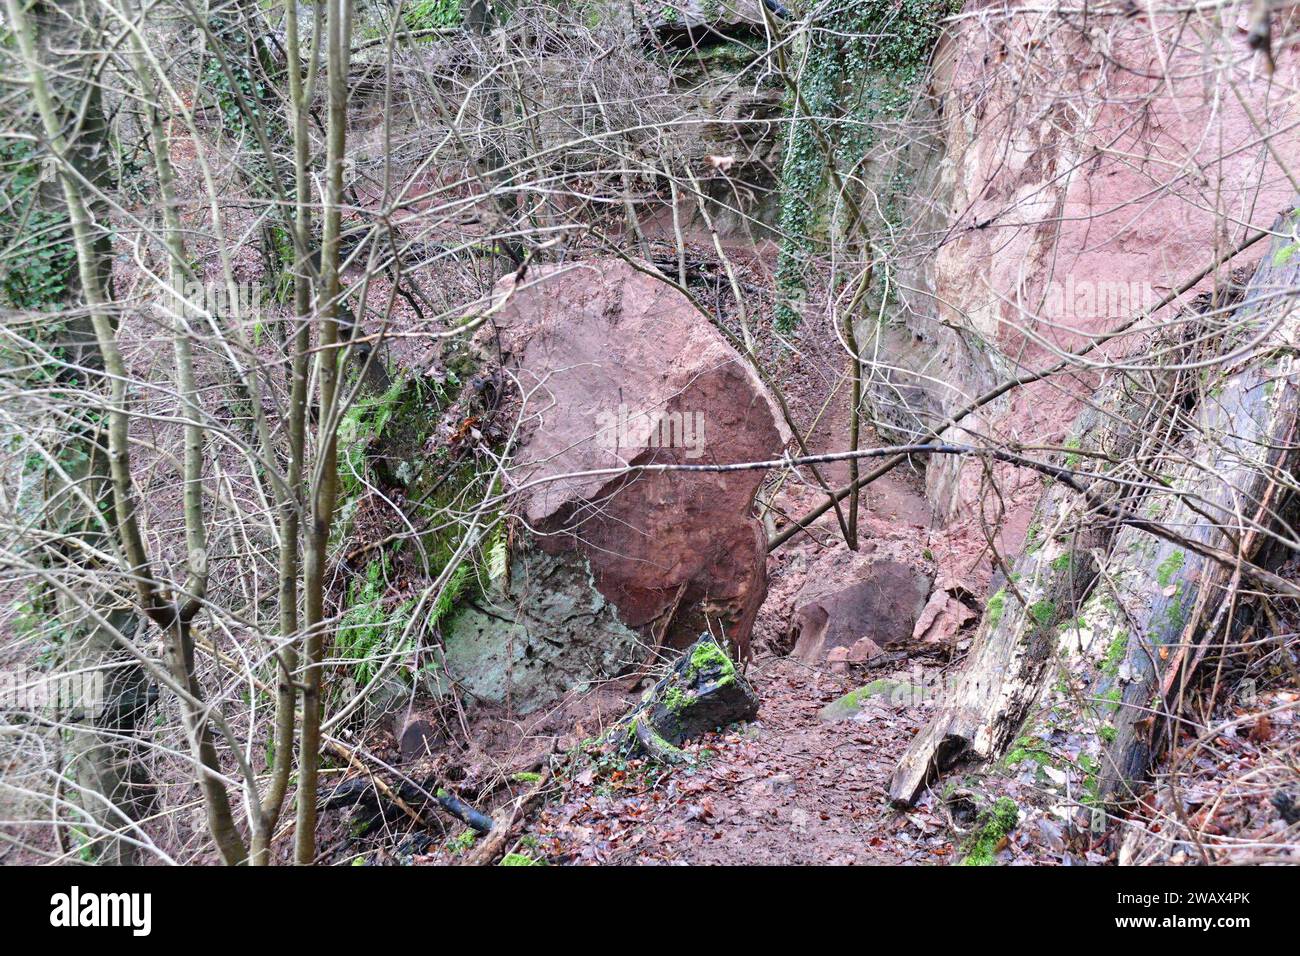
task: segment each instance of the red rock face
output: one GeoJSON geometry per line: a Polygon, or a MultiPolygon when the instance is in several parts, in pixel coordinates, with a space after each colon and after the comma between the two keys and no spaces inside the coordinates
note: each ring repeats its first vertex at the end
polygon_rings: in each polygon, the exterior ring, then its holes
{"type": "Polygon", "coordinates": [[[522,431],[510,475],[522,488],[519,512],[548,552],[576,549],[588,558],[598,590],[617,607],[623,623],[682,647],[705,630],[724,635],[745,655],[755,615],[766,593],[765,537],[751,507],[764,470],[580,475],[629,465],[732,463],[770,459],[780,455],[787,433],[762,384],[725,340],[682,294],[619,260],[531,269],[518,287],[510,277],[498,287],[497,324],[506,361],[522,392],[522,431]]]}
{"type": "MultiPolygon", "coordinates": [[[[937,318],[977,334],[994,381],[1050,364],[1062,349],[1076,349],[1153,305],[1254,229],[1265,228],[1291,203],[1297,187],[1276,159],[1297,156],[1297,100],[1281,93],[1300,79],[1295,46],[1276,48],[1277,72],[1272,78],[1245,44],[1249,5],[1185,17],[1136,15],[1063,22],[1058,12],[1039,14],[1029,4],[1013,1],[967,4],[979,16],[956,28],[937,58],[947,66],[937,85],[944,96],[945,145],[944,179],[954,220],[934,266],[937,318]]],[[[1060,444],[1093,380],[1076,372],[1019,389],[969,422],[971,432],[1022,443],[1060,444]]],[[[932,465],[928,481],[932,501],[958,524],[968,520],[984,490],[980,466],[953,460],[932,465]]],[[[1009,505],[1001,541],[1008,551],[1017,548],[1040,485],[1003,467],[995,469],[1009,505]]],[[[958,562],[979,561],[986,548],[982,532],[972,526],[967,543],[958,534],[935,548],[958,562]]],[[[1132,335],[1111,343],[1096,359],[1142,353],[1150,339],[1132,335]]],[[[1155,313],[1157,321],[1169,321],[1181,306],[1216,282],[1212,275],[1174,304],[1155,313]]],[[[1275,13],[1273,36],[1295,37],[1294,13],[1275,13]]],[[[954,409],[983,390],[972,373],[963,384],[968,392],[947,400],[954,409]]],[[[1252,267],[1265,248],[1261,243],[1229,267],[1252,267]]]]}

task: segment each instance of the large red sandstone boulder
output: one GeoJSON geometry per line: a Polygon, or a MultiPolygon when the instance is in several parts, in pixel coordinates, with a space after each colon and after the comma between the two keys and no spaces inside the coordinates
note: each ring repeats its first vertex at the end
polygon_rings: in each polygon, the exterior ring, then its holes
{"type": "Polygon", "coordinates": [[[765,534],[751,507],[765,471],[585,474],[632,465],[730,463],[770,459],[780,455],[788,434],[760,379],[724,338],[678,291],[618,260],[530,268],[522,282],[508,276],[498,285],[494,323],[505,367],[519,385],[522,424],[509,475],[519,493],[516,506],[541,548],[553,554],[576,551],[587,559],[596,588],[616,608],[621,622],[653,640],[681,647],[703,632],[726,635],[740,654],[746,654],[755,615],[766,594],[765,534]]]}

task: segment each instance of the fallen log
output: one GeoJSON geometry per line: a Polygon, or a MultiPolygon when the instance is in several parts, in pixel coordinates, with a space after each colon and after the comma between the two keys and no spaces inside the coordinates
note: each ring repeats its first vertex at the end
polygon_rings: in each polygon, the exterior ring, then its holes
{"type": "MultiPolygon", "coordinates": [[[[931,778],[961,760],[987,761],[1005,749],[1021,727],[1039,693],[1041,678],[1053,652],[1057,625],[1078,608],[1097,576],[1096,553],[1108,544],[1110,528],[1092,520],[1081,495],[1059,482],[1049,487],[1038,504],[1022,549],[1003,585],[988,600],[969,656],[953,687],[940,698],[938,712],[912,742],[896,768],[889,787],[890,799],[905,805],[915,801],[931,778]]],[[[1106,480],[1114,482],[1135,450],[1154,388],[1131,377],[1121,377],[1100,387],[1094,403],[1081,415],[1065,445],[1074,449],[1063,461],[1066,467],[1104,460],[1111,466],[1106,480]]]]}
{"type": "Polygon", "coordinates": [[[430,778],[422,785],[408,777],[403,779],[396,790],[391,787],[363,762],[354,751],[336,741],[327,739],[326,747],[344,758],[362,774],[343,781],[331,791],[320,798],[319,809],[350,807],[362,804],[375,817],[388,815],[387,807],[381,802],[381,798],[421,827],[428,827],[429,823],[417,807],[424,800],[432,799],[442,809],[481,834],[490,832],[493,824],[491,818],[472,807],[439,785],[436,779],[430,778]]]}
{"type": "MultiPolygon", "coordinates": [[[[1056,788],[1089,809],[1094,830],[1104,822],[1104,808],[1129,803],[1165,738],[1174,732],[1183,690],[1209,645],[1224,638],[1231,626],[1240,570],[1136,526],[1119,531],[1096,586],[1075,622],[1059,635],[1057,668],[1060,678],[1047,689],[1027,738],[1029,747],[1066,742],[1065,779],[1057,778],[1056,788]]],[[[1227,552],[1241,562],[1252,562],[1280,522],[1280,507],[1292,491],[1300,395],[1300,375],[1295,352],[1300,326],[1300,258],[1288,254],[1294,223],[1286,216],[1274,229],[1280,234],[1253,277],[1227,337],[1228,351],[1242,353],[1236,360],[1212,370],[1177,453],[1141,506],[1142,516],[1156,525],[1175,529],[1189,541],[1227,552]]]]}
{"type": "MultiPolygon", "coordinates": [[[[1295,367],[1300,258],[1287,238],[1296,226],[1290,214],[1275,226],[1273,246],[1256,271],[1222,341],[1226,359],[1204,383],[1182,439],[1167,444],[1137,510],[1145,524],[1178,532],[1170,537],[1126,521],[1100,565],[1089,560],[1082,536],[1069,547],[1058,540],[1026,549],[1013,571],[1024,602],[991,599],[967,667],[931,722],[912,744],[891,781],[890,796],[903,803],[914,801],[931,775],[962,758],[985,767],[1005,754],[995,774],[1024,781],[1036,808],[1100,829],[1108,810],[1132,796],[1132,786],[1144,777],[1177,710],[1177,699],[1209,643],[1222,637],[1229,626],[1237,575],[1232,565],[1209,555],[1226,553],[1249,563],[1278,520],[1279,505],[1292,486],[1300,378],[1295,367]],[[1076,613],[1061,603],[1087,593],[1076,613]]],[[[1042,519],[1070,511],[1063,489],[1045,496],[1042,519]]],[[[1076,534],[1097,535],[1076,521],[1076,534]]]]}

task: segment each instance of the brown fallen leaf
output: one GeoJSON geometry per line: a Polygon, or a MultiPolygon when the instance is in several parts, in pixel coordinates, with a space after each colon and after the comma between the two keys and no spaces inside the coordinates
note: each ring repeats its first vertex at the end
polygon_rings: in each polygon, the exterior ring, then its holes
{"type": "Polygon", "coordinates": [[[1272,739],[1274,734],[1271,720],[1267,714],[1261,714],[1247,733],[1247,738],[1255,743],[1264,743],[1272,739]]]}

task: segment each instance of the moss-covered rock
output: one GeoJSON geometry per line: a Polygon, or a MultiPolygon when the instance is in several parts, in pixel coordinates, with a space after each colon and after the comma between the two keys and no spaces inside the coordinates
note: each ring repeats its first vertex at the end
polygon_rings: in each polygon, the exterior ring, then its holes
{"type": "Polygon", "coordinates": [[[836,722],[851,718],[857,714],[868,699],[879,696],[885,696],[892,700],[903,698],[910,700],[920,700],[924,689],[911,684],[882,678],[876,680],[845,695],[823,708],[818,716],[825,722],[836,722]]]}
{"type": "Polygon", "coordinates": [[[646,725],[645,729],[669,745],[675,747],[690,739],[739,721],[752,719],[758,712],[759,697],[723,648],[711,636],[703,635],[681,657],[667,676],[650,691],[632,719],[646,725]]]}

